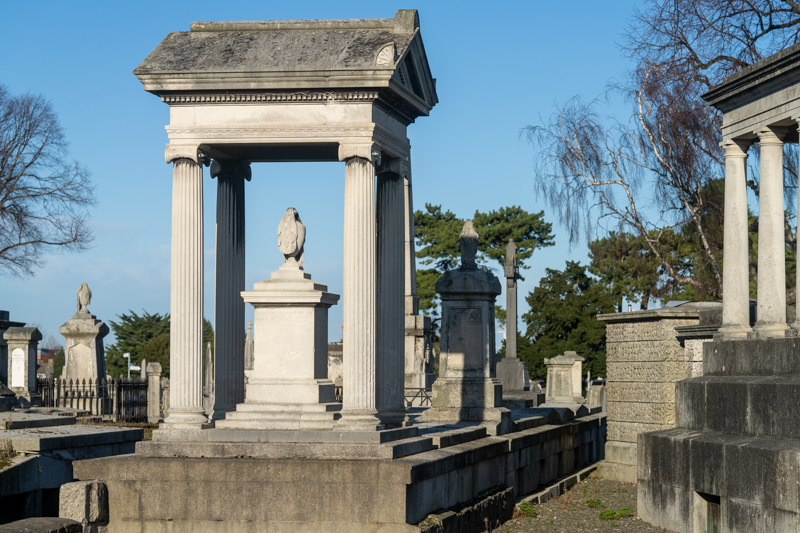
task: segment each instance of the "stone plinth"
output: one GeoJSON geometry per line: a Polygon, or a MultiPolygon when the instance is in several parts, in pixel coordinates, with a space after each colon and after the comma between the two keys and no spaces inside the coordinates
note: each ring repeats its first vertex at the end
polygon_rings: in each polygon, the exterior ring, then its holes
{"type": "Polygon", "coordinates": [[[237,405],[236,411],[228,414],[225,420],[217,421],[218,428],[286,429],[330,429],[342,405],[335,403],[334,384],[327,377],[328,367],[327,344],[327,310],[338,301],[339,295],[328,293],[326,286],[312,281],[311,275],[294,265],[287,264],[271,274],[270,280],[255,283],[253,290],[241,293],[244,301],[254,306],[254,367],[247,381],[245,402],[237,405]]]}
{"type": "Polygon", "coordinates": [[[161,419],[161,411],[160,407],[161,401],[161,387],[160,385],[162,369],[161,364],[157,363],[147,363],[145,370],[148,385],[147,394],[148,405],[147,409],[148,413],[148,423],[158,423],[161,419]]]}
{"type": "Polygon", "coordinates": [[[585,401],[581,394],[582,362],[585,360],[573,351],[565,351],[565,353],[552,358],[545,358],[544,362],[547,368],[547,378],[545,398],[547,407],[553,404],[581,404],[585,401]]]}
{"type": "Polygon", "coordinates": [[[4,310],[0,310],[0,383],[8,385],[8,368],[9,364],[8,353],[8,347],[3,335],[6,330],[10,327],[23,327],[26,323],[20,322],[9,321],[10,312],[4,310]]]}
{"type": "Polygon", "coordinates": [[[719,321],[720,303],[697,302],[658,309],[599,315],[599,319],[607,323],[607,391],[608,437],[605,454],[607,460],[597,470],[603,477],[635,483],[637,459],[637,435],[641,432],[672,428],[675,424],[675,384],[680,380],[702,374],[702,352],[695,344],[709,341],[712,324],[705,323],[719,321]],[[697,338],[691,331],[701,325],[705,326],[697,338]]]}
{"type": "Polygon", "coordinates": [[[518,392],[530,389],[529,380],[525,380],[528,375],[527,364],[516,357],[505,357],[497,364],[496,371],[497,377],[502,384],[504,392],[518,392]]]}
{"type": "Polygon", "coordinates": [[[69,381],[91,380],[94,384],[99,379],[105,379],[106,374],[103,339],[109,332],[108,326],[98,319],[84,307],[58,329],[65,339],[65,360],[62,378],[69,381]]]}
{"type": "Polygon", "coordinates": [[[487,431],[492,434],[502,434],[510,430],[510,411],[502,406],[502,386],[495,376],[494,301],[501,291],[498,279],[489,272],[477,269],[474,260],[478,237],[468,220],[461,235],[462,263],[460,268],[448,272],[437,281],[435,287],[441,298],[442,310],[441,348],[439,364],[439,375],[432,387],[432,407],[422,415],[421,420],[447,422],[478,422],[487,427],[487,431]]]}
{"type": "Polygon", "coordinates": [[[37,364],[36,359],[38,342],[42,339],[42,335],[37,328],[29,327],[9,327],[4,334],[4,338],[7,342],[9,355],[8,364],[9,387],[16,395],[18,400],[23,406],[38,405],[42,398],[37,394],[36,377],[37,364]]]}
{"type": "Polygon", "coordinates": [[[430,337],[432,333],[431,317],[415,315],[405,315],[405,389],[430,389],[436,377],[433,371],[434,361],[430,337]]]}

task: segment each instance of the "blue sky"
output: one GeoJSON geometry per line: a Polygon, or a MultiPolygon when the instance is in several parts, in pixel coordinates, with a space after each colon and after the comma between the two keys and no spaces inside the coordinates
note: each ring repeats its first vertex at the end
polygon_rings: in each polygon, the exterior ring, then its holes
{"type": "MultiPolygon", "coordinates": [[[[632,0],[560,2],[530,1],[393,4],[370,1],[325,1],[285,2],[263,1],[81,2],[0,0],[4,22],[0,38],[0,81],[12,93],[40,93],[52,102],[70,143],[71,155],[91,171],[98,201],[90,220],[95,237],[90,250],[80,254],[53,254],[31,279],[0,274],[0,309],[11,311],[11,319],[39,326],[44,336],[63,342],[57,328],[75,313],[75,293],[84,280],[94,292],[90,311],[106,322],[127,311],[169,312],[170,209],[172,168],[164,162],[168,106],[146,91],[131,72],[170,31],[188,31],[191,21],[359,18],[392,18],[398,8],[418,8],[423,39],[437,87],[440,104],[410,127],[415,208],[436,203],[462,217],[514,204],[530,211],[544,210],[546,220],[554,223],[557,245],[535,252],[519,292],[521,312],[525,312],[524,296],[537,285],[546,268],[562,269],[567,258],[586,263],[586,246],[569,247],[564,230],[533,187],[532,149],[520,132],[527,125],[545,121],[558,105],[576,94],[588,99],[602,96],[609,82],[624,79],[630,62],[617,44],[636,3],[632,0]]],[[[308,230],[304,268],[319,282],[341,295],[343,163],[253,165],[253,179],[246,185],[247,247],[246,287],[269,276],[283,261],[276,247],[276,229],[285,207],[296,206],[308,230]]],[[[205,316],[213,320],[213,292],[215,184],[206,171],[204,186],[205,218],[205,316]]],[[[331,309],[329,338],[340,339],[341,305],[331,309]]],[[[623,120],[627,109],[611,106],[623,120]]]]}

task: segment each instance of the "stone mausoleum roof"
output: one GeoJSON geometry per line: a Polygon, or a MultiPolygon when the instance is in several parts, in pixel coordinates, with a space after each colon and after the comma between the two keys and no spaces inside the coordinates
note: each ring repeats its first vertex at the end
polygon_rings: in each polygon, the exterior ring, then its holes
{"type": "Polygon", "coordinates": [[[426,115],[438,100],[419,30],[419,19],[416,10],[399,10],[393,19],[211,22],[194,22],[190,31],[171,32],[134,71],[146,90],[161,96],[175,93],[221,91],[259,91],[373,89],[393,94],[382,94],[382,98],[400,99],[413,109],[407,114],[411,120],[421,115],[426,115]]]}

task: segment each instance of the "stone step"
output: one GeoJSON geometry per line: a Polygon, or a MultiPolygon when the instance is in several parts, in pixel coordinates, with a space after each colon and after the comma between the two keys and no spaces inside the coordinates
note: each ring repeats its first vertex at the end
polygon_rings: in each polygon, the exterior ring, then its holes
{"type": "Polygon", "coordinates": [[[750,376],[762,376],[800,374],[800,357],[796,357],[800,350],[800,337],[788,337],[786,338],[764,339],[754,342],[730,341],[717,341],[705,343],[704,350],[703,375],[750,376]]]}
{"type": "Polygon", "coordinates": [[[796,406],[796,400],[800,395],[800,376],[704,376],[677,382],[676,406],[677,426],[686,429],[715,431],[754,436],[800,439],[800,411],[796,406]]]}

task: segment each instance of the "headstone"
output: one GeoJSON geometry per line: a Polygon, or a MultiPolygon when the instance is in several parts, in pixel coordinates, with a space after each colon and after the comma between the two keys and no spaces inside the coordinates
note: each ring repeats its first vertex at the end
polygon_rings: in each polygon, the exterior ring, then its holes
{"type": "Polygon", "coordinates": [[[431,339],[433,332],[433,328],[430,317],[417,315],[405,315],[405,381],[404,385],[406,389],[429,389],[435,380],[433,351],[431,339]]]}
{"type": "Polygon", "coordinates": [[[284,429],[331,429],[342,404],[335,403],[335,386],[328,378],[328,353],[327,349],[328,309],[338,301],[338,295],[327,292],[327,286],[314,282],[302,266],[304,255],[305,228],[294,208],[288,208],[282,220],[278,232],[279,248],[285,259],[284,264],[267,280],[255,283],[253,290],[242,292],[243,300],[254,306],[254,366],[246,385],[245,402],[237,405],[235,412],[228,413],[225,420],[216,421],[217,428],[284,429]]]}
{"type": "Polygon", "coordinates": [[[0,383],[8,385],[8,379],[9,357],[8,346],[3,336],[4,332],[11,327],[22,327],[26,324],[22,322],[14,322],[9,319],[10,314],[9,311],[0,310],[0,383]]]}
{"type": "Polygon", "coordinates": [[[108,326],[91,314],[88,309],[92,295],[91,291],[86,283],[82,283],[77,294],[77,312],[65,323],[58,329],[65,338],[65,360],[62,378],[66,380],[90,380],[94,383],[106,377],[103,339],[109,332],[108,326]]]}
{"type": "Polygon", "coordinates": [[[544,361],[547,368],[547,377],[545,401],[545,406],[556,404],[581,404],[585,402],[581,392],[582,362],[585,360],[573,351],[565,351],[564,354],[549,359],[545,357],[544,361]]]}
{"type": "Polygon", "coordinates": [[[510,411],[502,406],[502,386],[495,376],[495,350],[494,305],[496,297],[501,292],[499,280],[489,272],[478,269],[475,260],[478,238],[471,221],[467,220],[460,235],[461,263],[460,268],[446,272],[434,285],[442,300],[442,324],[439,375],[432,387],[432,407],[420,415],[422,420],[450,423],[475,422],[485,426],[490,434],[502,434],[511,430],[510,411]]]}
{"type": "Polygon", "coordinates": [[[3,336],[8,345],[9,355],[8,367],[9,387],[15,394],[19,403],[24,407],[41,404],[41,397],[37,394],[36,373],[37,363],[36,358],[38,342],[42,339],[42,335],[37,328],[29,327],[10,327],[5,332],[3,336]]]}
{"type": "Polygon", "coordinates": [[[153,363],[148,363],[145,368],[145,374],[147,381],[147,410],[148,422],[152,424],[160,422],[161,416],[160,406],[161,402],[161,376],[162,368],[160,363],[155,362],[153,363]]]}
{"type": "Polygon", "coordinates": [[[245,340],[245,354],[244,358],[245,362],[245,371],[252,370],[254,365],[254,342],[252,332],[252,320],[247,320],[247,328],[245,340]]]}
{"type": "Polygon", "coordinates": [[[530,389],[529,380],[526,386],[526,378],[528,378],[528,371],[527,364],[519,359],[517,355],[517,280],[520,276],[516,258],[516,252],[517,248],[513,240],[509,239],[506,249],[506,259],[504,271],[507,283],[506,342],[506,353],[504,359],[497,364],[497,376],[503,386],[504,392],[514,392],[530,389]]]}

